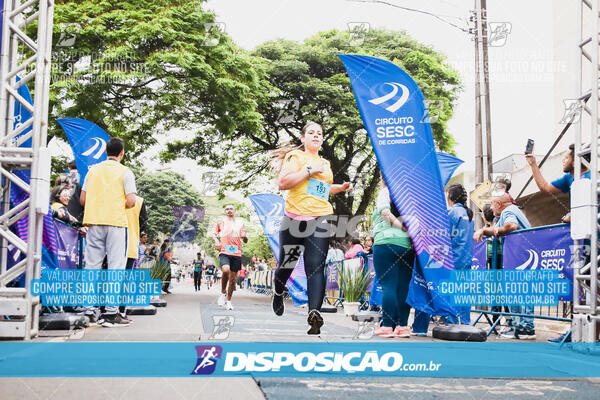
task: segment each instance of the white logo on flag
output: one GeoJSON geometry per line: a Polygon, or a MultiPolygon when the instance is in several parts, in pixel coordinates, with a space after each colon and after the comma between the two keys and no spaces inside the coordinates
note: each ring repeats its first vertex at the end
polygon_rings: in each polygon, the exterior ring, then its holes
{"type": "Polygon", "coordinates": [[[283,205],[280,203],[274,203],[273,206],[273,208],[265,215],[270,216],[278,216],[282,213],[283,209],[283,205]]]}
{"type": "Polygon", "coordinates": [[[100,138],[96,137],[91,139],[95,141],[94,143],[89,149],[82,153],[83,156],[87,156],[91,155],[95,150],[96,154],[92,157],[95,159],[99,159],[104,152],[106,148],[106,141],[100,138]]]}
{"type": "Polygon", "coordinates": [[[281,219],[281,214],[283,214],[283,204],[279,203],[274,203],[273,207],[270,211],[266,213],[264,217],[265,223],[265,233],[269,236],[277,235],[280,229],[281,219]]]}
{"type": "Polygon", "coordinates": [[[527,252],[529,253],[529,257],[527,261],[514,269],[519,270],[523,270],[531,266],[530,270],[533,270],[537,269],[538,264],[539,260],[539,256],[538,255],[534,250],[528,249],[527,252]]]}
{"type": "Polygon", "coordinates": [[[389,100],[396,98],[399,90],[401,90],[401,94],[400,98],[391,105],[385,108],[387,110],[391,112],[395,112],[405,104],[409,97],[410,93],[407,87],[399,83],[393,82],[387,82],[383,84],[393,87],[391,91],[385,95],[374,99],[369,100],[370,103],[377,105],[387,102],[389,100]]]}

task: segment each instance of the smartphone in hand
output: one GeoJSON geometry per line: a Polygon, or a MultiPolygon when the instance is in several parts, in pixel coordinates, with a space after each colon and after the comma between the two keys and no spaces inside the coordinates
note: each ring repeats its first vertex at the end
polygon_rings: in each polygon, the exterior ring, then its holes
{"type": "Polygon", "coordinates": [[[525,151],[525,154],[531,154],[533,153],[534,141],[533,139],[528,139],[525,151]]]}

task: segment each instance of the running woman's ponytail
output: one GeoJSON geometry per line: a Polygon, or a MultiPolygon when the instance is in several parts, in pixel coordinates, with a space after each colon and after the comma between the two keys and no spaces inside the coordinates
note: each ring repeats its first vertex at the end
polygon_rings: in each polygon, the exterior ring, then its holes
{"type": "Polygon", "coordinates": [[[449,200],[450,200],[456,204],[460,204],[466,209],[468,217],[470,222],[473,217],[473,213],[471,209],[467,207],[466,203],[468,199],[467,192],[461,184],[452,184],[448,189],[448,196],[449,200]]]}
{"type": "MultiPolygon", "coordinates": [[[[304,150],[304,145],[294,146],[288,142],[280,147],[269,152],[271,159],[271,163],[275,171],[279,174],[283,165],[283,161],[288,153],[295,150],[304,150]]],[[[308,121],[304,126],[301,131],[301,135],[299,136],[304,136],[309,127],[316,125],[322,128],[320,124],[312,121],[308,121]]]]}

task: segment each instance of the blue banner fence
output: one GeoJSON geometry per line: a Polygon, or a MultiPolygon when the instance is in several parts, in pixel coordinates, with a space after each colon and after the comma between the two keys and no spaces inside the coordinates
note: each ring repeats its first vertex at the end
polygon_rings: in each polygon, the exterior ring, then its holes
{"type": "MultiPolygon", "coordinates": [[[[572,250],[569,225],[565,224],[558,224],[538,227],[511,233],[505,236],[505,251],[501,266],[496,264],[501,261],[495,256],[500,249],[500,241],[492,236],[492,253],[489,259],[485,253],[485,247],[474,247],[474,269],[497,269],[501,268],[525,270],[530,269],[559,269],[561,278],[572,282],[574,257],[572,250]],[[484,254],[475,254],[478,250],[484,254]]],[[[361,257],[328,264],[325,271],[327,279],[327,290],[337,290],[337,296],[325,296],[325,302],[330,305],[341,306],[343,299],[343,294],[339,289],[338,267],[342,270],[359,259],[367,263],[369,272],[374,274],[372,266],[372,255],[365,259],[361,257]]],[[[561,298],[556,306],[534,306],[534,313],[538,318],[566,322],[570,321],[572,314],[572,295],[561,298]]],[[[258,293],[272,295],[272,288],[273,270],[266,271],[249,271],[248,275],[249,283],[248,289],[258,293]]],[[[472,306],[471,312],[483,312],[475,319],[478,321],[487,314],[492,315],[499,314],[493,312],[491,306],[472,306]]],[[[377,284],[375,276],[374,282],[369,288],[364,299],[368,304],[373,296],[372,286],[377,284]]]]}
{"type": "MultiPolygon", "coordinates": [[[[573,241],[570,236],[570,228],[568,224],[556,224],[515,231],[505,236],[504,253],[500,259],[494,256],[500,251],[501,242],[493,237],[487,239],[492,239],[492,255],[490,260],[480,261],[479,265],[492,270],[501,268],[526,270],[531,269],[558,269],[562,278],[568,280],[572,285],[574,255],[572,251],[573,241]],[[497,265],[501,259],[503,266],[497,265]]],[[[571,318],[573,309],[572,294],[567,297],[562,297],[556,306],[534,306],[534,315],[553,318],[560,320],[571,318]]],[[[472,308],[473,311],[491,311],[491,306],[477,306],[472,308]]]]}
{"type": "Polygon", "coordinates": [[[77,229],[59,220],[54,219],[54,223],[56,228],[57,234],[59,238],[57,247],[58,259],[58,269],[82,269],[84,265],[84,253],[85,239],[80,235],[77,229]]]}
{"type": "MultiPolygon", "coordinates": [[[[570,236],[570,227],[567,223],[530,228],[513,232],[504,236],[504,245],[494,237],[490,238],[492,242],[491,258],[483,264],[479,260],[477,268],[486,265],[486,269],[525,270],[548,269],[555,269],[559,271],[559,280],[567,280],[571,285],[571,292],[569,296],[560,297],[557,306],[535,306],[533,315],[516,314],[504,311],[504,307],[495,311],[489,306],[472,307],[471,312],[480,312],[471,325],[475,326],[483,317],[490,326],[487,332],[488,337],[492,332],[498,332],[496,328],[502,320],[498,317],[527,316],[537,319],[571,323],[573,308],[572,300],[573,296],[572,287],[575,255],[573,251],[573,241],[570,236]],[[502,257],[496,257],[502,245],[502,257]],[[503,263],[501,267],[497,265],[499,260],[503,263]],[[493,322],[493,317],[498,318],[493,322]]],[[[569,336],[571,332],[570,327],[560,343],[561,348],[569,336]]]]}
{"type": "MultiPolygon", "coordinates": [[[[505,236],[504,252],[502,262],[504,269],[550,269],[555,268],[559,270],[561,279],[572,281],[574,256],[571,251],[573,242],[570,237],[570,230],[568,224],[557,224],[513,232],[505,236]]],[[[343,299],[343,294],[340,289],[338,268],[342,270],[351,266],[355,269],[357,261],[370,273],[374,275],[374,281],[368,289],[364,301],[370,305],[373,295],[373,286],[377,285],[373,267],[372,255],[367,257],[360,257],[327,264],[325,271],[327,282],[326,288],[330,294],[337,290],[336,296],[325,296],[325,302],[330,305],[341,306],[343,299]]],[[[82,268],[84,263],[83,256],[84,239],[78,234],[76,229],[56,220],[57,232],[67,233],[62,235],[63,241],[59,240],[59,254],[64,251],[65,262],[59,262],[59,268],[64,268],[68,265],[72,268],[82,268]]],[[[562,298],[556,306],[535,306],[534,314],[541,317],[558,321],[568,321],[572,314],[572,294],[567,298],[562,298]]],[[[274,269],[263,271],[248,271],[248,289],[257,293],[268,295],[272,294],[274,269]]],[[[492,238],[492,254],[491,258],[486,257],[485,261],[479,260],[472,268],[498,269],[499,258],[493,256],[498,252],[500,244],[498,239],[492,238]]],[[[490,306],[473,306],[472,312],[485,312],[485,314],[494,315],[490,306]]],[[[481,254],[477,258],[484,258],[481,254]]],[[[480,314],[478,320],[484,315],[480,314]]]]}

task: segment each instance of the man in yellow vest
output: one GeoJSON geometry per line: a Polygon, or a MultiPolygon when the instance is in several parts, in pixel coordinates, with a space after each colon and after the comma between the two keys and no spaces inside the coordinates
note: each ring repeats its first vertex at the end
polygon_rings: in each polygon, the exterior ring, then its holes
{"type": "MultiPolygon", "coordinates": [[[[83,224],[88,226],[85,254],[86,269],[100,269],[106,255],[109,269],[125,269],[127,260],[128,248],[128,238],[127,229],[128,223],[126,209],[135,207],[136,191],[135,178],[132,172],[121,163],[124,153],[124,143],[121,138],[113,137],[107,142],[106,149],[108,159],[91,167],[88,172],[81,192],[80,199],[81,205],[85,206],[83,224]]],[[[98,321],[105,327],[116,327],[128,325],[130,321],[124,320],[118,312],[118,306],[106,306],[105,311],[98,321]]],[[[88,308],[86,313],[93,321],[95,317],[94,311],[88,308]]]]}
{"type": "Polygon", "coordinates": [[[135,265],[136,260],[139,258],[139,249],[141,232],[146,230],[147,214],[143,197],[137,196],[135,206],[126,210],[128,222],[128,249],[126,269],[132,269],[135,265]]]}
{"type": "MultiPolygon", "coordinates": [[[[136,261],[138,261],[140,244],[140,234],[141,230],[145,230],[146,228],[147,215],[144,200],[141,196],[136,196],[136,202],[134,207],[126,209],[128,224],[128,249],[126,269],[130,269],[137,268],[136,261]]],[[[126,306],[120,306],[119,311],[124,319],[128,320],[126,313],[126,306]]]]}

